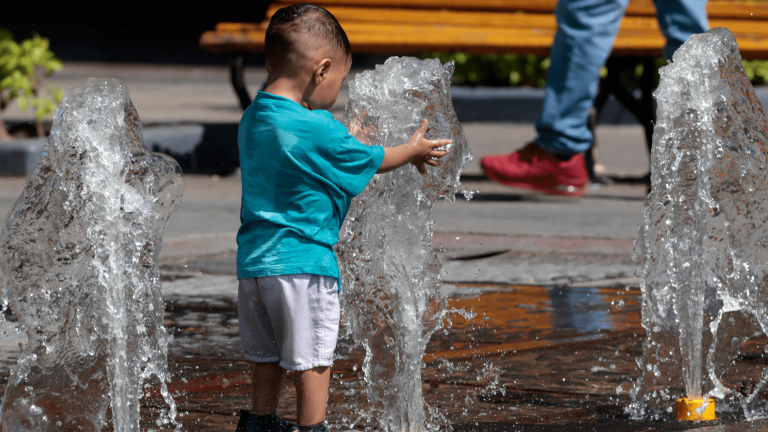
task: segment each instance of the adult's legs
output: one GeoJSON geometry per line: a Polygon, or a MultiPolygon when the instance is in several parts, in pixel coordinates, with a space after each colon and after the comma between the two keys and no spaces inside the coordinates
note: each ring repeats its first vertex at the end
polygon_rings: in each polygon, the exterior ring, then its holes
{"type": "Polygon", "coordinates": [[[625,13],[629,0],[559,0],[556,10],[558,28],[550,54],[551,62],[546,83],[546,90],[542,115],[535,125],[539,136],[535,142],[543,149],[563,159],[590,149],[593,136],[588,127],[588,115],[593,104],[600,78],[599,74],[612,49],[621,20],[625,13]]]}
{"type": "Polygon", "coordinates": [[[693,34],[706,32],[709,28],[708,19],[706,10],[707,0],[654,0],[657,10],[657,16],[659,24],[667,42],[664,50],[664,54],[667,59],[671,59],[674,52],[693,34]]]}
{"type": "Polygon", "coordinates": [[[544,103],[542,114],[536,125],[538,136],[535,142],[511,154],[486,156],[481,161],[482,170],[490,179],[508,186],[534,190],[546,193],[570,196],[579,196],[585,194],[588,175],[583,152],[589,149],[594,138],[588,127],[588,116],[594,101],[599,80],[599,73],[612,49],[621,20],[626,10],[629,0],[559,0],[556,10],[558,28],[550,54],[551,62],[547,79],[544,103]]]}

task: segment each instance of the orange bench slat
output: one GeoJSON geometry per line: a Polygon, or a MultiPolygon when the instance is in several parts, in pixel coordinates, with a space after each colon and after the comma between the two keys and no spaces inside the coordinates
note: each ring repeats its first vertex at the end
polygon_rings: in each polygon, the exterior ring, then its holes
{"type": "MultiPolygon", "coordinates": [[[[336,6],[351,0],[323,0],[317,3],[324,4],[337,17],[349,36],[354,51],[359,53],[406,54],[435,51],[461,51],[474,54],[491,53],[545,54],[549,51],[556,29],[556,20],[552,14],[459,11],[453,10],[400,9],[388,7],[373,11],[363,5],[375,5],[377,0],[356,0],[354,7],[336,6]]],[[[218,23],[215,31],[205,32],[200,39],[201,48],[210,52],[263,52],[264,34],[268,25],[266,21],[261,23],[218,23]]],[[[612,55],[660,55],[664,40],[655,17],[631,15],[623,19],[612,55]]],[[[723,19],[710,19],[712,27],[727,27],[736,35],[744,58],[768,58],[768,26],[759,20],[723,19]]],[[[651,0],[637,0],[632,3],[640,7],[644,2],[653,7],[651,0]]],[[[433,0],[418,0],[410,3],[425,5],[433,0]]],[[[495,4],[495,0],[477,0],[481,3],[495,4]]],[[[714,3],[732,3],[720,0],[710,2],[710,6],[714,3]]],[[[282,4],[276,4],[269,12],[273,12],[282,4]]],[[[503,1],[504,4],[514,3],[518,0],[503,1]]],[[[739,6],[752,3],[740,1],[739,6]]],[[[390,4],[398,4],[399,0],[392,0],[390,4]]],[[[449,5],[454,0],[445,0],[449,5]]]]}
{"type": "MultiPolygon", "coordinates": [[[[420,26],[435,24],[440,25],[475,26],[486,27],[530,26],[535,27],[555,27],[557,22],[553,14],[527,14],[505,13],[493,13],[470,11],[440,10],[384,8],[378,9],[373,14],[370,9],[362,7],[328,6],[328,10],[336,17],[346,30],[346,25],[360,23],[405,24],[420,26]]],[[[279,5],[275,5],[275,11],[279,5]]]]}
{"type": "MultiPolygon", "coordinates": [[[[452,10],[475,11],[514,12],[553,13],[558,0],[314,0],[313,3],[324,7],[339,6],[373,8],[405,8],[438,10],[445,9],[452,10]]],[[[707,8],[710,19],[724,18],[768,20],[768,2],[764,0],[709,0],[707,8]]],[[[631,0],[627,10],[627,16],[656,16],[656,9],[652,0],[631,0]]],[[[275,6],[282,7],[293,4],[289,2],[279,2],[275,6]]],[[[276,7],[270,7],[270,10],[276,10],[276,7]]]]}

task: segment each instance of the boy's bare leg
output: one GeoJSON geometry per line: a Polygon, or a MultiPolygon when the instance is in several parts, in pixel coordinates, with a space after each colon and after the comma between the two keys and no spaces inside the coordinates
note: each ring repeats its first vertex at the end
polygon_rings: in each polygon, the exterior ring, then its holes
{"type": "Polygon", "coordinates": [[[286,370],[279,366],[279,363],[253,363],[252,371],[253,407],[252,415],[265,415],[275,413],[277,409],[280,395],[286,373],[286,370]]]}
{"type": "Polygon", "coordinates": [[[325,418],[329,387],[330,375],[330,367],[319,367],[296,373],[297,411],[297,421],[299,426],[305,426],[317,424],[323,422],[325,418]]]}

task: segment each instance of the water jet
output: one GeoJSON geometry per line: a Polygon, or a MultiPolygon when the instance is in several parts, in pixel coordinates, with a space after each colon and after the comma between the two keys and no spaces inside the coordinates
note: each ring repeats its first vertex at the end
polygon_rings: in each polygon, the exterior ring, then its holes
{"type": "Polygon", "coordinates": [[[446,299],[439,292],[442,265],[431,245],[433,220],[429,214],[437,198],[454,201],[464,163],[471,158],[463,130],[453,109],[450,94],[450,78],[453,72],[453,63],[442,65],[439,60],[392,57],[374,70],[361,73],[350,83],[344,121],[362,142],[391,147],[405,143],[424,117],[429,120],[428,139],[452,139],[450,153],[441,159],[437,167],[429,167],[423,177],[411,164],[389,173],[376,175],[362,193],[353,199],[345,224],[346,230],[336,249],[342,278],[341,299],[345,327],[357,344],[365,348],[367,354],[363,366],[367,396],[373,407],[368,416],[376,418],[381,429],[389,432],[439,430],[439,422],[429,421],[424,409],[421,374],[423,355],[431,335],[442,326],[446,311],[446,299]]]}
{"type": "Polygon", "coordinates": [[[641,264],[640,275],[643,299],[642,322],[647,334],[638,364],[642,372],[631,393],[632,401],[628,409],[634,418],[669,416],[676,399],[685,417],[696,400],[723,399],[734,402],[748,420],[768,417],[768,402],[760,395],[768,382],[768,369],[747,392],[739,383],[727,381],[726,374],[744,343],[768,332],[768,190],[766,186],[768,167],[768,120],[741,65],[741,59],[735,38],[728,29],[717,28],[691,37],[674,55],[671,63],[660,69],[660,82],[655,94],[658,104],[651,159],[651,191],[646,200],[643,223],[635,250],[641,264]]]}
{"type": "Polygon", "coordinates": [[[143,143],[141,123],[125,86],[116,79],[90,78],[68,88],[54,116],[53,127],[37,166],[29,176],[22,194],[11,209],[0,233],[0,261],[3,308],[10,307],[30,340],[22,347],[17,366],[12,370],[2,403],[2,428],[6,431],[101,431],[104,425],[107,408],[111,403],[114,429],[121,432],[140,430],[140,399],[145,396],[143,384],[150,379],[157,384],[166,404],[157,419],[157,426],[176,426],[176,407],[166,385],[170,378],[167,368],[168,343],[171,339],[163,324],[164,306],[159,268],[159,256],[166,224],[182,200],[183,182],[180,166],[171,157],[151,152],[143,143]]]}

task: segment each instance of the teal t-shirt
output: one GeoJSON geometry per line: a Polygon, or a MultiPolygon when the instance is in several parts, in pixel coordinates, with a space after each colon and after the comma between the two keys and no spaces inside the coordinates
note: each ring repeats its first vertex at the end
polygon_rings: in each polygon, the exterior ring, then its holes
{"type": "Polygon", "coordinates": [[[243,115],[238,134],[242,184],[241,225],[237,235],[237,270],[239,279],[256,277],[306,273],[340,278],[334,247],[338,240],[338,233],[348,211],[352,198],[362,191],[379,168],[385,153],[381,146],[366,146],[350,135],[344,125],[334,119],[328,111],[322,110],[311,111],[289,99],[260,91],[243,115]]]}

